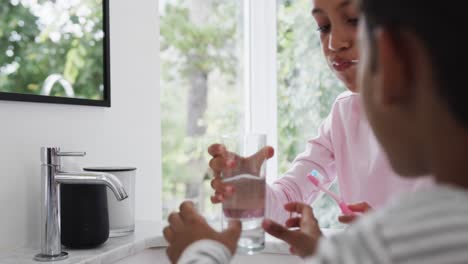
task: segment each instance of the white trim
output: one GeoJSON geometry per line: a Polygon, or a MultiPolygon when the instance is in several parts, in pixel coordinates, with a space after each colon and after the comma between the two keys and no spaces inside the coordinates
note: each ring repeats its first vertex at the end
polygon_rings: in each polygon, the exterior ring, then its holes
{"type": "MultiPolygon", "coordinates": [[[[277,64],[276,60],[277,46],[277,24],[276,1],[268,0],[244,0],[245,8],[249,9],[246,16],[245,27],[248,31],[244,32],[246,41],[246,67],[245,78],[247,82],[246,89],[246,116],[246,128],[247,132],[257,132],[266,133],[268,144],[277,149],[277,64]]],[[[267,169],[268,181],[270,182],[277,178],[278,163],[275,155],[268,163],[267,169]]]]}
{"type": "Polygon", "coordinates": [[[244,94],[244,133],[250,132],[252,127],[251,88],[251,35],[251,26],[250,19],[252,15],[251,12],[251,5],[250,7],[251,0],[243,0],[243,38],[243,63],[244,61],[243,70],[244,94]]]}

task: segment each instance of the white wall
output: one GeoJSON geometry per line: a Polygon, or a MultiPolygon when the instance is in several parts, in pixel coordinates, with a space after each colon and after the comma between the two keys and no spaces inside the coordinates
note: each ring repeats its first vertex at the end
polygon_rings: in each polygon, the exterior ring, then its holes
{"type": "Polygon", "coordinates": [[[160,219],[161,207],[160,137],[159,84],[159,49],[158,2],[154,0],[110,0],[112,107],[108,108],[0,101],[0,252],[26,245],[39,245],[39,225],[40,163],[39,150],[41,146],[59,146],[66,151],[87,151],[87,157],[79,160],[82,165],[128,165],[137,167],[136,206],[136,219],[155,220],[160,219]]]}

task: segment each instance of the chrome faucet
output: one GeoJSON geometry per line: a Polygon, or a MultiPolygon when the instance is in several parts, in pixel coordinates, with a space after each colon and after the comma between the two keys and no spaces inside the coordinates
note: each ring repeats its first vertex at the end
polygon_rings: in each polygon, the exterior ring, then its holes
{"type": "Polygon", "coordinates": [[[62,251],[60,221],[60,193],[59,188],[61,183],[68,184],[102,184],[107,186],[112,190],[119,201],[128,197],[128,196],[121,182],[114,175],[106,173],[76,172],[65,172],[61,170],[61,162],[60,157],[67,156],[86,156],[85,152],[61,152],[59,148],[53,147],[42,147],[41,150],[41,246],[41,252],[33,258],[38,261],[56,261],[66,259],[68,254],[62,251]]]}

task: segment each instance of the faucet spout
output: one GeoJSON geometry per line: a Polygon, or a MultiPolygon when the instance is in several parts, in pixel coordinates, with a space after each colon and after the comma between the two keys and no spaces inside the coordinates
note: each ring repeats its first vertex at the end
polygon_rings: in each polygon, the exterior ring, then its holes
{"type": "Polygon", "coordinates": [[[111,174],[107,173],[78,172],[60,172],[55,175],[55,179],[58,183],[69,184],[100,184],[105,185],[110,188],[113,192],[117,200],[120,201],[126,199],[128,195],[119,179],[115,176],[111,174]]]}

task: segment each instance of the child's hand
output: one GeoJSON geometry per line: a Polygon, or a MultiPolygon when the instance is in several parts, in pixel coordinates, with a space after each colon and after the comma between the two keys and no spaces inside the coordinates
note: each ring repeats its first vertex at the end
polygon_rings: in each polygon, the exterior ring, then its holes
{"type": "MultiPolygon", "coordinates": [[[[365,213],[372,210],[372,207],[366,202],[359,202],[361,203],[349,204],[348,203],[348,208],[354,212],[361,213],[365,213]]],[[[342,215],[338,217],[339,222],[346,224],[349,224],[353,222],[358,218],[359,218],[359,215],[342,215]]]]}
{"type": "Polygon", "coordinates": [[[298,213],[302,216],[290,218],[286,222],[286,227],[285,227],[270,220],[264,220],[262,225],[266,232],[288,243],[291,247],[290,249],[291,253],[303,257],[309,256],[314,254],[319,239],[322,235],[311,207],[305,204],[293,202],[285,205],[285,209],[290,212],[298,213]],[[290,230],[288,229],[293,227],[298,227],[298,230],[290,230]]]}
{"type": "Polygon", "coordinates": [[[169,226],[165,227],[163,231],[164,236],[169,245],[166,251],[167,254],[172,263],[176,263],[185,249],[191,244],[199,240],[206,239],[215,240],[223,244],[234,254],[236,250],[237,244],[241,231],[241,225],[240,221],[231,221],[229,224],[229,228],[220,233],[211,228],[202,216],[197,213],[192,202],[187,201],[180,204],[180,213],[171,213],[168,218],[169,226]]]}
{"type": "Polygon", "coordinates": [[[258,175],[264,160],[271,158],[274,154],[274,149],[271,147],[266,147],[250,157],[245,158],[228,151],[222,144],[213,144],[208,149],[208,153],[213,157],[209,163],[209,167],[214,171],[214,178],[211,182],[211,187],[215,190],[215,194],[211,198],[211,203],[220,203],[233,194],[235,190],[232,185],[224,184],[221,178],[221,173],[229,171],[231,177],[244,173],[248,173],[254,175],[258,175]]]}

